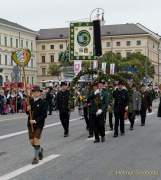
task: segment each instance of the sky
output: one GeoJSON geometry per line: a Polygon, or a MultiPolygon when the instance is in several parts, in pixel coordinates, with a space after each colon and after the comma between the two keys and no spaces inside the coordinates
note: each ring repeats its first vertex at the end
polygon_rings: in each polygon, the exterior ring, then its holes
{"type": "Polygon", "coordinates": [[[161,0],[1,0],[0,9],[0,18],[6,19],[20,24],[25,26],[31,29],[36,30],[49,28],[68,27],[70,22],[80,20],[85,20],[89,19],[90,14],[93,9],[98,8],[103,8],[105,12],[105,20],[107,25],[110,24],[138,23],[142,24],[148,28],[161,35],[161,0]]]}

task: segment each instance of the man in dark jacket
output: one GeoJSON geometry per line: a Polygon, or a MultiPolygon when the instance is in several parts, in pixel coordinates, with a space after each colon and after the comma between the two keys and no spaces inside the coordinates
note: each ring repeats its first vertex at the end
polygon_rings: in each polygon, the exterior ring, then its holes
{"type": "Polygon", "coordinates": [[[46,95],[46,100],[48,107],[49,114],[47,115],[52,115],[53,107],[53,100],[52,87],[50,87],[49,86],[48,91],[46,95]]]}
{"type": "Polygon", "coordinates": [[[146,115],[148,107],[151,109],[152,107],[150,106],[152,106],[151,102],[151,98],[149,92],[147,91],[145,86],[142,86],[141,91],[141,108],[140,112],[141,118],[141,126],[145,126],[146,115]]]}
{"type": "Polygon", "coordinates": [[[64,137],[68,137],[69,133],[69,120],[70,116],[69,103],[69,96],[70,94],[68,90],[67,91],[68,87],[66,82],[61,82],[61,90],[58,92],[56,101],[57,107],[57,108],[59,111],[60,120],[62,125],[64,129],[64,137]]]}
{"type": "Polygon", "coordinates": [[[43,149],[40,145],[40,141],[43,128],[44,127],[45,119],[47,116],[47,111],[46,104],[45,100],[42,100],[41,97],[41,91],[39,86],[35,86],[32,91],[32,96],[34,97],[30,99],[30,104],[27,108],[28,120],[28,129],[30,142],[33,147],[34,147],[35,155],[34,160],[33,158],[32,164],[36,164],[39,163],[39,160],[42,160],[43,156],[43,149]]]}
{"type": "Polygon", "coordinates": [[[97,89],[97,83],[92,83],[91,86],[89,93],[87,97],[87,101],[89,113],[89,134],[88,138],[89,138],[93,137],[94,131],[94,119],[96,119],[96,108],[95,104],[94,93],[97,89]]]}
{"type": "Polygon", "coordinates": [[[128,92],[127,90],[123,88],[123,82],[121,81],[119,81],[118,85],[118,89],[117,87],[115,91],[114,89],[113,95],[114,101],[114,110],[115,122],[114,137],[118,137],[118,127],[120,123],[120,129],[121,135],[124,135],[125,133],[124,123],[124,119],[125,109],[127,112],[128,108],[127,106],[128,104],[128,92]]]}

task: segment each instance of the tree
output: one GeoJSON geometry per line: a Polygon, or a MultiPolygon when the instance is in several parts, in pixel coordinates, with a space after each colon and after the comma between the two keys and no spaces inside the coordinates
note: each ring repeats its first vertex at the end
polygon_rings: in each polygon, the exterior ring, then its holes
{"type": "Polygon", "coordinates": [[[107,63],[107,73],[109,73],[110,65],[112,63],[114,63],[116,68],[116,73],[124,73],[128,74],[130,73],[137,77],[141,81],[146,76],[146,72],[147,73],[147,77],[153,78],[155,71],[154,72],[154,67],[150,61],[148,57],[145,56],[140,53],[133,53],[127,57],[125,58],[121,57],[121,55],[118,55],[112,52],[107,52],[109,53],[105,53],[100,59],[100,63],[105,62],[107,63]],[[147,72],[146,71],[147,68],[147,72]]]}
{"type": "Polygon", "coordinates": [[[154,78],[155,71],[154,68],[153,64],[150,62],[149,58],[140,53],[132,53],[132,54],[125,58],[123,60],[121,64],[122,68],[126,66],[128,66],[134,69],[134,67],[137,71],[136,70],[136,75],[142,80],[144,77],[149,78],[154,78]]]}
{"type": "Polygon", "coordinates": [[[70,62],[69,55],[69,47],[67,47],[67,50],[63,51],[62,50],[59,54],[59,61],[62,65],[67,66],[68,66],[69,60],[70,62]]]}
{"type": "Polygon", "coordinates": [[[48,73],[53,76],[58,76],[60,72],[61,68],[61,65],[60,64],[52,63],[49,65],[48,73]]]}

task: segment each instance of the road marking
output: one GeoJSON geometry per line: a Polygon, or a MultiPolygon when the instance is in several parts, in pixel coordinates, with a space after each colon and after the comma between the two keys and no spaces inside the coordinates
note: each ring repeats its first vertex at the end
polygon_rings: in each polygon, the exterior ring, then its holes
{"type": "Polygon", "coordinates": [[[10,121],[14,120],[18,120],[26,118],[28,116],[22,116],[24,117],[19,117],[11,118],[13,117],[9,118],[6,118],[2,120],[0,120],[0,122],[10,121]]]}
{"type": "Polygon", "coordinates": [[[53,154],[45,158],[41,161],[40,160],[39,164],[35,165],[29,164],[23,167],[9,173],[4,175],[0,176],[0,180],[9,180],[18,176],[31,170],[46,163],[59,157],[60,157],[60,154],[53,154]]]}
{"type": "MultiPolygon", "coordinates": [[[[22,130],[24,131],[15,132],[17,133],[12,133],[0,136],[0,140],[2,140],[13,137],[18,136],[24,134],[28,132],[28,130],[22,130]]],[[[50,124],[45,126],[44,128],[46,129],[47,128],[56,126],[61,125],[61,122],[57,122],[57,123],[50,124]]],[[[70,120],[70,122],[72,122],[77,121],[83,119],[81,118],[78,118],[70,120]]]]}

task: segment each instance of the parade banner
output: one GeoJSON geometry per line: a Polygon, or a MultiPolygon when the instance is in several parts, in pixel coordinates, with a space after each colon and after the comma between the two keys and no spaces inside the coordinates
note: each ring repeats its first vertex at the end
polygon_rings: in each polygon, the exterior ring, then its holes
{"type": "Polygon", "coordinates": [[[74,63],[74,72],[76,76],[81,70],[82,68],[82,61],[80,60],[75,60],[74,63]]]}
{"type": "Polygon", "coordinates": [[[93,62],[93,69],[97,69],[98,67],[98,62],[99,61],[95,60],[93,62]]]}
{"type": "Polygon", "coordinates": [[[94,33],[93,22],[80,22],[76,23],[71,23],[70,26],[70,60],[93,60],[97,58],[94,55],[94,33]]]}
{"type": "Polygon", "coordinates": [[[24,50],[20,50],[12,52],[12,57],[11,57],[14,62],[19,66],[26,66],[29,62],[31,57],[31,53],[29,49],[22,49],[24,50]]]}
{"type": "Polygon", "coordinates": [[[103,62],[102,65],[102,70],[106,75],[106,62],[103,62]]]}
{"type": "Polygon", "coordinates": [[[110,64],[110,74],[113,75],[115,74],[115,64],[110,64]]]}
{"type": "MultiPolygon", "coordinates": [[[[30,99],[28,91],[28,87],[26,77],[25,66],[27,66],[31,58],[31,51],[28,49],[21,49],[23,50],[19,50],[12,52],[12,56],[11,57],[12,59],[17,65],[18,66],[22,67],[23,74],[24,80],[23,84],[24,82],[24,85],[25,92],[27,99],[27,106],[30,106],[30,99]]],[[[32,113],[30,109],[29,112],[30,120],[32,120],[32,113]]],[[[31,122],[31,127],[33,133],[34,131],[33,124],[31,122]]]]}

